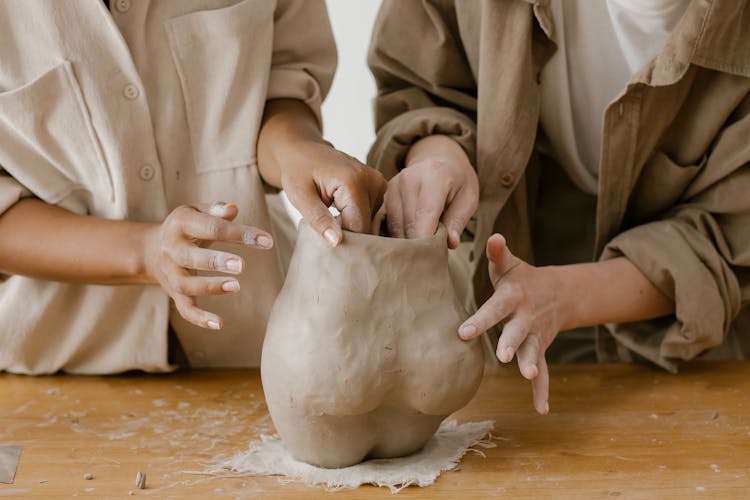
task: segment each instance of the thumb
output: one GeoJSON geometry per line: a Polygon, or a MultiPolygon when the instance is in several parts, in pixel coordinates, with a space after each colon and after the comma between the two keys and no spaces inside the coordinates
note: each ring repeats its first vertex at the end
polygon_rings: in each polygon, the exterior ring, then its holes
{"type": "Polygon", "coordinates": [[[237,205],[220,201],[216,201],[209,205],[199,205],[198,210],[212,216],[219,217],[228,221],[234,220],[237,216],[239,211],[237,205]]]}
{"type": "Polygon", "coordinates": [[[506,240],[502,235],[495,233],[488,239],[486,247],[486,252],[489,263],[489,272],[493,283],[504,273],[513,267],[518,259],[516,259],[508,248],[506,240]]]}
{"type": "Polygon", "coordinates": [[[337,246],[341,241],[343,235],[342,230],[339,224],[322,201],[318,192],[314,185],[311,184],[306,187],[287,190],[287,194],[291,203],[299,210],[306,222],[332,247],[337,246]]]}

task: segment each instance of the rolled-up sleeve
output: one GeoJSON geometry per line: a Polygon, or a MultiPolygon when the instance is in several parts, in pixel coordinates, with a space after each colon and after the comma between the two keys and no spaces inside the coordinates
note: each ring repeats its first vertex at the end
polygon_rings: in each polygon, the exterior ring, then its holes
{"type": "Polygon", "coordinates": [[[4,170],[0,167],[0,214],[2,214],[20,200],[27,197],[31,197],[32,193],[17,181],[4,170]]]}
{"type": "Polygon", "coordinates": [[[476,98],[477,86],[461,44],[455,10],[452,2],[422,0],[418,1],[386,0],[382,5],[375,26],[368,56],[368,62],[378,88],[375,104],[375,113],[377,136],[368,156],[368,163],[382,171],[389,179],[401,169],[408,150],[417,141],[426,136],[437,134],[450,136],[462,146],[472,162],[476,166],[476,98]]]}
{"type": "Polygon", "coordinates": [[[673,316],[652,321],[606,326],[610,333],[627,348],[671,371],[676,371],[680,360],[688,360],[722,343],[740,309],[750,302],[750,143],[750,117],[746,116],[722,133],[715,145],[703,170],[688,189],[681,203],[659,220],[635,227],[618,235],[605,248],[602,259],[626,256],[663,293],[674,300],[676,309],[673,316]]]}
{"type": "Polygon", "coordinates": [[[295,99],[305,102],[314,113],[322,125],[320,106],[330,88],[336,68],[337,60],[336,49],[324,0],[283,0],[278,3],[274,16],[274,36],[272,62],[266,99],[295,99]]]}

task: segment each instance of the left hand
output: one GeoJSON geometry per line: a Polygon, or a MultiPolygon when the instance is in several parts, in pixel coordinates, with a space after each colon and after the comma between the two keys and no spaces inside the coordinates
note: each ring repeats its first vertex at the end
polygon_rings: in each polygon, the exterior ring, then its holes
{"type": "Polygon", "coordinates": [[[489,272],[495,290],[493,294],[476,312],[460,326],[458,331],[461,338],[467,340],[478,336],[496,324],[504,322],[496,353],[500,362],[509,363],[516,354],[521,375],[532,381],[534,406],[540,414],[548,414],[549,375],[544,353],[559,331],[562,324],[560,294],[561,284],[552,267],[535,267],[514,256],[507,247],[505,240],[501,235],[495,234],[487,241],[487,255],[489,262],[489,272]]]}

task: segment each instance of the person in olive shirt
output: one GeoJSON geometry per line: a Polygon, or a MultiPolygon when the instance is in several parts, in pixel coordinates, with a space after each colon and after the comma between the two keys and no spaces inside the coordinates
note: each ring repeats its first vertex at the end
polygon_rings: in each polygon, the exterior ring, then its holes
{"type": "Polygon", "coordinates": [[[627,0],[534,2],[523,0],[461,2],[442,0],[385,1],[377,19],[368,60],[377,83],[376,116],[377,137],[367,160],[390,179],[384,209],[391,234],[413,239],[433,233],[439,221],[449,228],[448,244],[464,254],[472,291],[466,302],[476,312],[457,330],[461,338],[471,339],[496,326],[502,326],[495,354],[502,363],[517,358],[521,374],[532,381],[534,406],[541,414],[549,411],[549,381],[545,353],[560,331],[597,325],[596,352],[599,360],[645,358],[669,370],[723,343],[750,296],[750,7],[747,1],[627,0]]]}

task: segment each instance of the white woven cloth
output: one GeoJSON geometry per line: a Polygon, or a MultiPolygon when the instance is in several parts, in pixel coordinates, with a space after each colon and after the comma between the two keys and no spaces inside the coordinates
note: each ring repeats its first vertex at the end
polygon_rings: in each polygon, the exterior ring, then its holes
{"type": "Polygon", "coordinates": [[[391,459],[373,459],[346,468],[334,469],[319,468],[293,459],[278,436],[261,435],[261,440],[251,442],[248,450],[212,467],[208,472],[214,474],[257,475],[282,475],[281,481],[301,481],[311,486],[324,486],[330,490],[356,488],[366,483],[388,488],[395,493],[411,485],[423,487],[433,484],[442,472],[455,469],[464,455],[470,450],[484,456],[480,448],[491,448],[496,446],[490,433],[494,426],[494,421],[471,422],[459,424],[454,420],[446,420],[421,451],[406,457],[391,459]]]}

